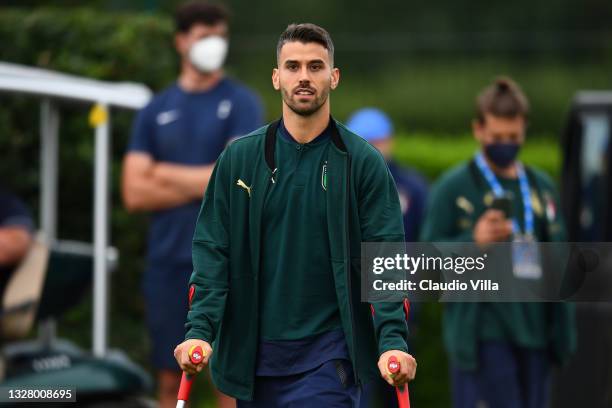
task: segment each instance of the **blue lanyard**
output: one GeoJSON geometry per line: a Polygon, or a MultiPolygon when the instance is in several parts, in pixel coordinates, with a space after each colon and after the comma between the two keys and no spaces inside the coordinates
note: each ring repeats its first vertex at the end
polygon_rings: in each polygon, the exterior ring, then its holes
{"type": "MultiPolygon", "coordinates": [[[[534,235],[534,216],[531,201],[529,184],[523,165],[517,162],[517,170],[524,211],[525,233],[528,235],[534,235]]],[[[475,161],[482,174],[489,184],[495,196],[499,197],[503,196],[504,191],[496,177],[484,159],[482,151],[475,156],[475,161]]],[[[515,217],[512,221],[513,223],[513,231],[515,235],[520,232],[520,227],[515,217]]]]}

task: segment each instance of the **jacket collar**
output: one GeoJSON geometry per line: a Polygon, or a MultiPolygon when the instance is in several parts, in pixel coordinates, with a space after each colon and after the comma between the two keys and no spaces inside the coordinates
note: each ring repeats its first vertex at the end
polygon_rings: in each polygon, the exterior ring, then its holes
{"type": "MultiPolygon", "coordinates": [[[[266,131],[265,148],[265,158],[268,168],[272,171],[276,170],[275,157],[275,151],[277,132],[280,123],[280,119],[270,123],[266,131]]],[[[347,152],[347,148],[342,139],[335,120],[332,116],[330,116],[331,132],[331,140],[338,149],[343,152],[347,152]]]]}

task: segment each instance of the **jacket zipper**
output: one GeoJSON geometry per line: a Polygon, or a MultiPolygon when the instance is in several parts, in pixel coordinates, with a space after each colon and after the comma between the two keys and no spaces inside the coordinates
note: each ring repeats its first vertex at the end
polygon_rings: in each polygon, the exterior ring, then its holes
{"type": "MultiPolygon", "coordinates": [[[[259,344],[259,296],[260,287],[259,278],[261,271],[262,259],[261,252],[262,248],[260,248],[258,263],[258,271],[255,277],[256,286],[255,291],[255,320],[257,323],[256,344],[255,355],[257,355],[259,344]]],[[[275,184],[275,180],[277,168],[272,171],[268,171],[266,175],[269,180],[266,186],[262,203],[261,215],[260,216],[263,220],[263,208],[265,206],[271,184],[275,184]]],[[[262,222],[260,220],[260,242],[264,243],[263,236],[263,229],[261,226],[262,222]]],[[[257,363],[253,364],[253,378],[255,378],[255,372],[257,363]]],[[[254,382],[251,391],[251,399],[254,395],[254,382]]]]}
{"type": "Polygon", "coordinates": [[[351,279],[351,261],[350,238],[350,232],[349,228],[350,218],[350,182],[351,156],[347,152],[347,166],[346,189],[346,205],[345,239],[347,262],[347,285],[349,305],[350,321],[351,322],[353,350],[354,354],[354,364],[355,366],[353,371],[355,383],[358,384],[358,356],[356,340],[356,335],[354,319],[355,320],[353,303],[351,279]]]}

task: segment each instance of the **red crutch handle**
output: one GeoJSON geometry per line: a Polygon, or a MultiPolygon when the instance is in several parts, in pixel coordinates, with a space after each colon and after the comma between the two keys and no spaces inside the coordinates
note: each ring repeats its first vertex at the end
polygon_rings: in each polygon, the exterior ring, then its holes
{"type": "MultiPolygon", "coordinates": [[[[400,387],[396,387],[396,393],[398,400],[398,404],[399,408],[410,408],[410,402],[409,395],[408,386],[409,385],[405,384],[400,387]]],[[[396,356],[391,356],[388,360],[387,368],[391,376],[393,376],[400,371],[401,365],[396,356]]]]}
{"type": "MultiPolygon", "coordinates": [[[[193,375],[189,375],[183,372],[179,389],[177,399],[178,400],[177,407],[182,407],[189,397],[193,380],[195,376],[193,375]]],[[[194,364],[198,364],[203,361],[204,356],[203,349],[199,346],[192,346],[189,351],[189,355],[190,361],[194,364]]]]}

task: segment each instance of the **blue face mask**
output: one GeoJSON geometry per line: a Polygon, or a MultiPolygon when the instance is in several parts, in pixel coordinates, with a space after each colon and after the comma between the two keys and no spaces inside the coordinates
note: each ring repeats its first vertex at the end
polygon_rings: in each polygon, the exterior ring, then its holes
{"type": "Polygon", "coordinates": [[[491,144],[484,145],[484,151],[487,157],[497,166],[501,168],[506,168],[510,166],[515,160],[517,156],[521,146],[520,144],[512,143],[495,143],[491,144]]]}

